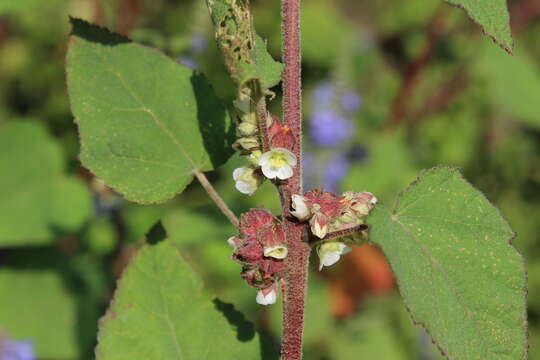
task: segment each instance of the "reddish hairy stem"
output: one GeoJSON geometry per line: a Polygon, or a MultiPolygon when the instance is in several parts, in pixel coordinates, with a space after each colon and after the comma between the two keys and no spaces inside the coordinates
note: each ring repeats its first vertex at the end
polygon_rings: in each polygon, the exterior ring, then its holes
{"type": "Polygon", "coordinates": [[[302,356],[302,345],[305,301],[307,289],[308,265],[311,248],[307,240],[307,233],[302,225],[290,221],[290,210],[291,194],[302,194],[302,173],[301,112],[301,69],[300,46],[300,0],[282,0],[283,61],[285,65],[283,76],[283,121],[289,126],[295,139],[294,151],[298,162],[293,177],[289,179],[279,187],[281,197],[283,218],[286,222],[288,255],[285,260],[287,267],[285,278],[285,288],[283,310],[283,331],[281,349],[282,360],[300,360],[302,356]]]}
{"type": "Polygon", "coordinates": [[[340,237],[351,234],[355,232],[366,230],[369,227],[365,224],[359,224],[361,225],[354,226],[347,228],[328,233],[324,238],[323,240],[331,239],[336,237],[340,237]]]}

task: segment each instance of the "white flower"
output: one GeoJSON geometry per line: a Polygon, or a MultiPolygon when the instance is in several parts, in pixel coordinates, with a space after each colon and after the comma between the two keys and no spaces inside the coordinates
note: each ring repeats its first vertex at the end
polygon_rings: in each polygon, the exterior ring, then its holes
{"type": "Polygon", "coordinates": [[[259,160],[259,165],[261,166],[263,174],[270,179],[278,178],[284,180],[293,176],[293,167],[295,167],[297,163],[296,156],[290,151],[284,148],[275,148],[262,154],[259,160]]]}
{"type": "Polygon", "coordinates": [[[320,262],[319,271],[325,266],[330,266],[334,264],[339,260],[341,256],[351,251],[351,248],[345,244],[341,242],[325,242],[319,246],[318,251],[320,262]]]}
{"type": "Polygon", "coordinates": [[[254,169],[247,167],[241,167],[233,170],[233,179],[236,181],[235,186],[237,190],[244,194],[251,195],[256,191],[260,183],[260,178],[254,173],[254,169]]]}
{"type": "Polygon", "coordinates": [[[263,253],[265,257],[272,257],[276,259],[283,259],[287,256],[288,252],[288,249],[283,245],[274,245],[276,246],[264,247],[264,251],[263,253]]]}
{"type": "Polygon", "coordinates": [[[271,286],[271,287],[267,289],[259,290],[256,297],[256,302],[261,305],[270,305],[275,303],[277,298],[277,293],[275,289],[275,286],[271,286]]]}
{"type": "Polygon", "coordinates": [[[311,215],[311,213],[306,203],[306,198],[300,195],[296,194],[292,195],[292,205],[294,209],[295,210],[290,213],[295,216],[298,220],[303,221],[307,220],[311,215]]]}

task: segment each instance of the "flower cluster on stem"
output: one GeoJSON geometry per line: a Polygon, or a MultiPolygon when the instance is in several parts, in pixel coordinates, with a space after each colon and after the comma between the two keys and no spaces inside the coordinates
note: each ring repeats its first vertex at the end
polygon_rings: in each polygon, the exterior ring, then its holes
{"type": "MultiPolygon", "coordinates": [[[[245,113],[238,127],[239,131],[239,138],[237,141],[237,147],[241,150],[242,154],[247,155],[250,162],[250,166],[243,166],[234,170],[233,175],[237,190],[245,194],[252,195],[257,189],[265,177],[272,180],[279,181],[287,180],[293,176],[294,169],[297,165],[297,160],[294,151],[295,140],[289,127],[282,124],[278,117],[267,114],[267,118],[265,124],[265,133],[260,135],[255,113],[245,113]],[[262,136],[268,136],[269,149],[265,149],[261,140],[262,136]]],[[[236,106],[242,111],[247,111],[246,104],[236,102],[236,106]]]]}
{"type": "Polygon", "coordinates": [[[355,242],[356,238],[362,233],[354,230],[347,236],[343,236],[344,230],[348,229],[355,230],[364,223],[365,218],[377,203],[375,196],[368,192],[362,192],[356,193],[349,191],[340,196],[314,188],[303,195],[296,194],[292,196],[292,214],[300,221],[308,221],[312,234],[324,241],[318,242],[317,249],[320,260],[320,270],[324,266],[329,266],[337,262],[342,255],[350,251],[348,244],[355,242]],[[340,238],[331,238],[332,233],[340,234],[340,238]]]}
{"type": "Polygon", "coordinates": [[[256,299],[257,303],[265,306],[276,302],[280,282],[284,274],[285,264],[283,260],[287,257],[288,253],[285,242],[285,230],[281,221],[265,209],[252,209],[240,216],[239,236],[231,237],[228,241],[233,249],[232,259],[242,265],[242,271],[241,276],[249,285],[259,289],[256,299]]]}

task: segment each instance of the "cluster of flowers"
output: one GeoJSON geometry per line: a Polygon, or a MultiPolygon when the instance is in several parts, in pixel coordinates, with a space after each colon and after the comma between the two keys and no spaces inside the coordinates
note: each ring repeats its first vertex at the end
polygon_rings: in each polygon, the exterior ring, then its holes
{"type": "Polygon", "coordinates": [[[293,195],[292,200],[292,205],[294,209],[291,213],[300,221],[309,221],[310,227],[313,234],[317,237],[323,240],[317,249],[320,260],[320,270],[324,266],[330,266],[337,262],[341,256],[351,250],[347,243],[353,243],[355,234],[354,232],[348,237],[340,237],[324,240],[331,233],[357,227],[363,223],[363,219],[369,214],[377,202],[376,196],[368,192],[355,193],[351,191],[345,192],[342,196],[338,196],[330,192],[315,189],[305,193],[303,196],[299,195],[293,195]]]}
{"type": "Polygon", "coordinates": [[[229,238],[228,242],[234,250],[232,259],[243,266],[241,276],[249,285],[259,289],[256,299],[257,303],[267,305],[275,303],[277,297],[279,284],[285,269],[284,259],[287,255],[287,249],[285,245],[285,233],[282,222],[265,209],[253,209],[241,215],[239,227],[240,235],[229,238]]]}
{"type": "Polygon", "coordinates": [[[263,153],[257,120],[256,113],[250,110],[250,100],[247,98],[240,101],[236,101],[235,105],[241,113],[239,126],[238,124],[239,137],[236,143],[243,154],[248,156],[251,165],[241,167],[234,170],[233,175],[236,185],[237,190],[244,194],[251,195],[255,192],[265,177],[271,179],[285,180],[293,176],[293,168],[297,166],[297,161],[294,151],[295,138],[289,127],[282,124],[278,117],[267,114],[265,127],[269,138],[270,150],[263,153]]]}

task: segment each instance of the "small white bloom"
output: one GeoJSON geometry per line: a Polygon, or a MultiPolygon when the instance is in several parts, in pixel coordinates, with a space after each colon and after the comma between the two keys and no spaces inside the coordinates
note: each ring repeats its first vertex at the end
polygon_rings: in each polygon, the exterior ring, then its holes
{"type": "Polygon", "coordinates": [[[330,266],[334,264],[339,260],[341,256],[351,251],[351,248],[345,244],[341,242],[325,242],[319,246],[318,251],[320,262],[319,271],[325,266],[330,266]]]}
{"type": "Polygon", "coordinates": [[[259,165],[261,166],[263,174],[270,179],[278,178],[284,180],[293,176],[293,168],[296,166],[297,162],[296,156],[290,151],[284,148],[275,148],[262,154],[259,160],[259,165]]]}
{"type": "Polygon", "coordinates": [[[236,239],[238,239],[234,236],[230,237],[227,241],[227,242],[233,249],[234,250],[238,249],[237,248],[237,243],[236,239]]]}
{"type": "Polygon", "coordinates": [[[277,294],[274,286],[270,287],[272,288],[267,289],[259,290],[256,297],[256,302],[261,305],[270,305],[275,303],[277,298],[277,294]]]}
{"type": "Polygon", "coordinates": [[[303,221],[307,220],[311,215],[311,213],[306,203],[306,198],[300,195],[296,194],[292,195],[292,205],[294,209],[295,210],[290,213],[295,216],[298,220],[303,221]]]}
{"type": "Polygon", "coordinates": [[[233,170],[233,179],[236,181],[235,186],[237,190],[244,194],[251,195],[256,191],[260,183],[259,177],[254,173],[254,169],[247,167],[241,167],[233,170]]]}
{"type": "Polygon", "coordinates": [[[275,245],[277,246],[264,247],[264,252],[263,252],[265,257],[272,257],[276,259],[283,259],[287,256],[288,252],[288,249],[283,245],[275,245]]]}

